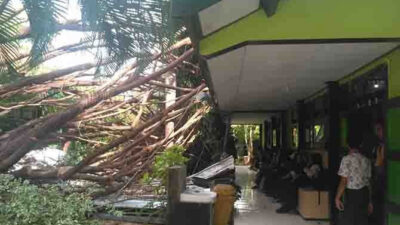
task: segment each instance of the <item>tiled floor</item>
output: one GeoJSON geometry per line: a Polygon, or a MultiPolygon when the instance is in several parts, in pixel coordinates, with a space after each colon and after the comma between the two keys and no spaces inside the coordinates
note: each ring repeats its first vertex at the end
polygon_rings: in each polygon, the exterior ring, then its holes
{"type": "Polygon", "coordinates": [[[255,172],[248,169],[248,167],[242,166],[238,166],[236,169],[236,181],[242,188],[242,198],[235,203],[236,212],[235,219],[235,225],[313,225],[317,224],[326,225],[330,223],[323,221],[307,221],[303,219],[298,215],[290,214],[278,214],[274,211],[281,206],[280,205],[272,202],[272,198],[270,198],[259,192],[251,189],[252,184],[255,174],[255,172]]]}

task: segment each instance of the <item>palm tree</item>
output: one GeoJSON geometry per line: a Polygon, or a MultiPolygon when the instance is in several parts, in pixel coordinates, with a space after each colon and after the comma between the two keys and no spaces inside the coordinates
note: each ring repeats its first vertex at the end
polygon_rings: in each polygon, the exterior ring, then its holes
{"type": "Polygon", "coordinates": [[[106,47],[107,52],[105,57],[103,49],[98,51],[98,59],[102,60],[106,57],[114,62],[115,68],[127,59],[135,57],[147,58],[154,49],[162,50],[172,42],[176,30],[171,29],[169,21],[169,0],[78,0],[81,11],[81,19],[77,21],[66,21],[68,6],[75,1],[65,0],[20,0],[22,7],[18,10],[14,1],[8,0],[0,0],[0,72],[4,72],[2,76],[9,75],[13,72],[18,72],[15,61],[20,55],[21,43],[28,39],[32,45],[29,56],[29,67],[35,67],[43,61],[43,57],[49,50],[49,45],[59,32],[66,29],[91,32],[83,42],[88,46],[92,45],[106,47]],[[30,25],[24,29],[25,24],[30,25]],[[27,19],[23,18],[25,14],[27,19]]]}

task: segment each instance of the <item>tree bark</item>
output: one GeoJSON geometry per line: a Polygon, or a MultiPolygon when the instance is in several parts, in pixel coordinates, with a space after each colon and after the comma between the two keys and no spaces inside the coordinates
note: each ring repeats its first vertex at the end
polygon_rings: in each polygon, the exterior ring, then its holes
{"type": "Polygon", "coordinates": [[[136,127],[139,123],[142,115],[143,113],[144,108],[144,104],[146,104],[151,95],[152,92],[150,91],[148,91],[144,96],[141,104],[138,113],[135,118],[131,125],[132,127],[136,127]]]}
{"type": "Polygon", "coordinates": [[[150,81],[149,84],[163,88],[171,89],[174,90],[184,92],[190,92],[194,90],[190,88],[184,88],[172,85],[163,84],[163,83],[155,81],[150,81]]]}
{"type": "MultiPolygon", "coordinates": [[[[166,103],[165,104],[165,108],[167,108],[175,103],[176,96],[176,92],[175,90],[165,89],[166,93],[165,98],[166,103]]],[[[173,121],[169,121],[165,126],[165,136],[167,137],[171,135],[174,131],[175,127],[175,125],[173,121]]],[[[176,77],[169,73],[166,75],[170,75],[165,78],[165,84],[168,85],[172,86],[176,86],[176,77]]]]}
{"type": "Polygon", "coordinates": [[[15,91],[29,85],[37,84],[41,84],[47,82],[47,81],[55,79],[78,71],[87,70],[97,66],[97,64],[95,63],[86,63],[84,64],[83,64],[64,69],[59,70],[43,74],[37,76],[33,76],[25,79],[14,84],[10,84],[2,87],[0,87],[0,96],[1,96],[9,92],[15,91]]]}
{"type": "MultiPolygon", "coordinates": [[[[29,167],[25,167],[21,169],[10,173],[16,177],[27,179],[58,179],[58,175],[61,171],[65,169],[64,167],[51,169],[32,169],[29,167]]],[[[101,176],[89,174],[85,174],[81,173],[83,174],[76,174],[70,179],[80,180],[84,180],[91,181],[99,183],[105,183],[109,182],[109,178],[101,176]]]]}

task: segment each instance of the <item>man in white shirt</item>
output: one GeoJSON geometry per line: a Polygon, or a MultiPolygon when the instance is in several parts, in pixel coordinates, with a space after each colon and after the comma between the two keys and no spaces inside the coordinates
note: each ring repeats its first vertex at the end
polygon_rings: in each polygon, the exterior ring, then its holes
{"type": "Polygon", "coordinates": [[[368,213],[372,212],[373,208],[371,203],[370,192],[371,164],[367,157],[366,157],[360,153],[361,137],[349,137],[348,140],[349,150],[349,154],[342,159],[338,174],[341,178],[335,200],[336,207],[343,212],[344,209],[344,224],[349,225],[368,225],[368,213]],[[345,193],[345,203],[344,205],[341,199],[345,193]]]}

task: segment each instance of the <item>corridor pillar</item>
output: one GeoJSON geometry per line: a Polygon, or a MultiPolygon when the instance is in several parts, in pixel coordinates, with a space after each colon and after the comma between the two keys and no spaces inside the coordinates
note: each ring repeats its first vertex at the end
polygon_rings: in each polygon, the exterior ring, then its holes
{"type": "Polygon", "coordinates": [[[340,140],[340,115],[339,117],[340,109],[340,90],[339,86],[337,82],[327,82],[327,94],[328,120],[326,128],[327,134],[327,138],[328,164],[329,188],[330,212],[331,224],[337,224],[337,217],[338,213],[335,206],[335,201],[334,201],[339,180],[337,173],[340,164],[339,160],[340,140]]]}

